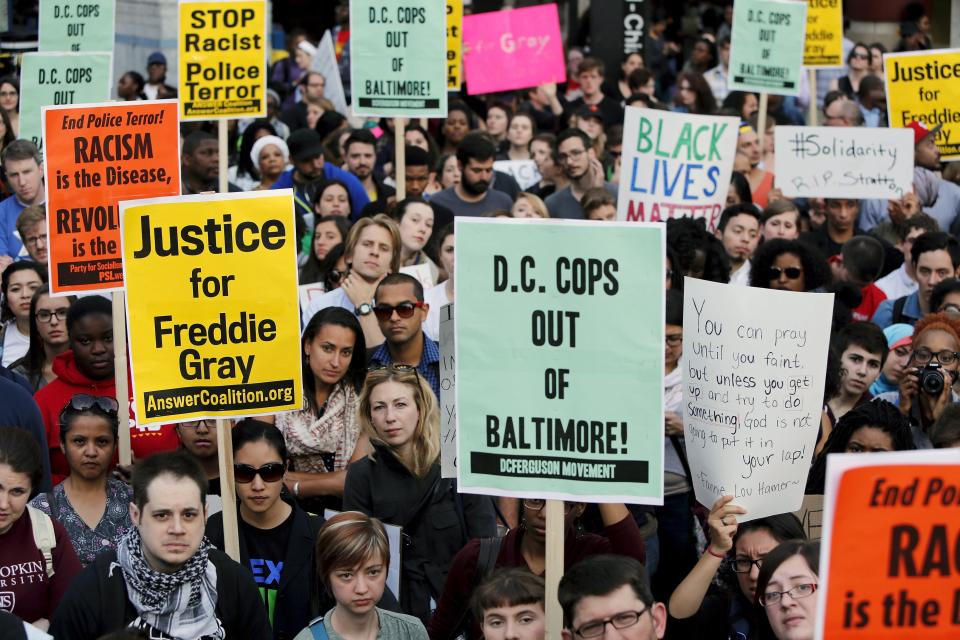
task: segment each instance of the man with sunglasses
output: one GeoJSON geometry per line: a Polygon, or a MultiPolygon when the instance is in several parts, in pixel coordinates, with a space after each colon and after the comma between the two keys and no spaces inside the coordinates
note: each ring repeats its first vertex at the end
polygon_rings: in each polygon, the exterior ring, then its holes
{"type": "Polygon", "coordinates": [[[439,345],[424,334],[423,324],[428,315],[429,305],[424,302],[423,288],[419,281],[407,274],[394,273],[385,277],[377,287],[373,311],[385,340],[383,344],[368,351],[368,366],[377,367],[399,364],[411,366],[427,381],[439,400],[439,366],[440,358],[439,345]]]}
{"type": "Polygon", "coordinates": [[[564,618],[563,640],[615,637],[630,640],[658,640],[664,637],[667,621],[667,613],[665,605],[655,601],[647,585],[646,572],[642,564],[632,558],[613,555],[598,555],[585,559],[567,571],[560,581],[558,595],[564,618]]]}

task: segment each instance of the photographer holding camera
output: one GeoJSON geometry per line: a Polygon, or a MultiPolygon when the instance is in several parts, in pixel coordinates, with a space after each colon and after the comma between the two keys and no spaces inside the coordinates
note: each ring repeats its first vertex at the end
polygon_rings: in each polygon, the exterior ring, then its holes
{"type": "Polygon", "coordinates": [[[960,318],[952,314],[940,312],[927,315],[916,323],[913,339],[913,349],[909,362],[900,382],[899,391],[878,396],[898,405],[901,412],[909,418],[915,444],[918,449],[933,449],[928,433],[931,427],[950,403],[960,401],[960,397],[952,389],[960,374],[960,318]]]}

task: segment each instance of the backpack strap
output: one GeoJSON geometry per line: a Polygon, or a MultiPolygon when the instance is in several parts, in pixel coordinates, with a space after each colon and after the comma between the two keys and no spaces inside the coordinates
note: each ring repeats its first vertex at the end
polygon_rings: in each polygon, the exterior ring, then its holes
{"type": "Polygon", "coordinates": [[[903,313],[907,298],[906,296],[897,299],[894,302],[892,310],[892,323],[895,324],[902,323],[905,321],[903,313]]]}
{"type": "Polygon", "coordinates": [[[308,626],[312,634],[313,640],[328,640],[329,637],[325,629],[322,616],[320,616],[311,621],[308,626]]]}
{"type": "Polygon", "coordinates": [[[493,571],[501,547],[502,539],[499,537],[488,537],[486,538],[481,538],[474,583],[475,587],[493,571]]]}
{"type": "Polygon", "coordinates": [[[48,579],[53,577],[55,570],[53,560],[52,552],[56,545],[55,531],[52,520],[47,514],[35,508],[28,505],[28,511],[30,515],[32,529],[35,544],[42,554],[48,579]]]}

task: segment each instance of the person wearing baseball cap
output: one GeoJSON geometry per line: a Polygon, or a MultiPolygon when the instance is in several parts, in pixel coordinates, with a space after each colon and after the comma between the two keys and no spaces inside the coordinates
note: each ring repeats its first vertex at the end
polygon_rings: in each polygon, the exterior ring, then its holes
{"type": "Polygon", "coordinates": [[[951,234],[960,231],[960,187],[949,180],[943,180],[940,174],[941,166],[940,152],[935,141],[943,124],[937,124],[931,128],[921,121],[914,120],[906,126],[913,131],[915,147],[914,164],[914,178],[915,192],[920,193],[916,186],[920,184],[933,185],[935,196],[931,203],[924,202],[923,211],[935,219],[942,230],[949,230],[951,234]]]}
{"type": "Polygon", "coordinates": [[[159,51],[155,51],[148,56],[147,63],[147,81],[143,89],[144,94],[151,100],[177,97],[177,89],[169,85],[165,84],[167,67],[167,60],[164,54],[159,51]]]}
{"type": "Polygon", "coordinates": [[[889,326],[883,330],[888,346],[888,353],[880,374],[868,391],[875,396],[882,393],[898,391],[900,380],[908,364],[912,350],[912,344],[913,326],[905,323],[897,323],[889,326]]]}
{"type": "Polygon", "coordinates": [[[913,120],[906,126],[913,131],[915,148],[915,165],[927,168],[933,171],[938,171],[940,168],[940,152],[936,144],[936,137],[938,133],[942,128],[942,124],[936,124],[931,130],[922,122],[918,120],[913,120]]]}

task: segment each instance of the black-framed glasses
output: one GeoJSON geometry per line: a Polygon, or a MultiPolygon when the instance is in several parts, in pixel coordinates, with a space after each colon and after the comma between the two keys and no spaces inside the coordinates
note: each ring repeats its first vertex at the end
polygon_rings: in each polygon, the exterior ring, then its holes
{"type": "Polygon", "coordinates": [[[778,280],[783,273],[789,280],[795,280],[801,277],[803,273],[801,268],[797,267],[788,267],[784,268],[776,267],[770,267],[768,270],[768,279],[773,280],[778,280]]]}
{"type": "Polygon", "coordinates": [[[36,236],[28,236],[24,239],[24,243],[26,246],[35,247],[41,240],[46,246],[48,237],[47,234],[43,234],[36,236]]]}
{"type": "Polygon", "coordinates": [[[558,162],[562,164],[572,159],[578,158],[584,154],[587,153],[587,149],[575,149],[567,153],[558,153],[557,158],[558,162]]]}
{"type": "Polygon", "coordinates": [[[181,426],[189,428],[199,428],[202,423],[207,429],[212,429],[216,427],[216,420],[212,419],[202,419],[200,420],[185,421],[178,424],[181,426]]]}
{"type": "Polygon", "coordinates": [[[574,634],[584,638],[591,638],[603,636],[608,623],[616,629],[623,629],[631,627],[637,624],[643,614],[649,611],[649,607],[638,611],[627,611],[619,613],[609,618],[589,622],[574,630],[574,634]]]}
{"type": "Polygon", "coordinates": [[[665,336],[665,341],[667,345],[672,346],[677,346],[682,344],[683,338],[682,334],[673,334],[665,336]]]}
{"type": "Polygon", "coordinates": [[[377,304],[373,309],[373,311],[379,321],[386,321],[390,319],[395,311],[400,319],[408,319],[412,317],[416,309],[422,309],[425,303],[422,301],[404,301],[397,305],[377,304]]]}
{"type": "MultiPolygon", "coordinates": [[[[543,499],[528,499],[530,498],[521,500],[524,507],[532,511],[539,512],[543,510],[547,501],[543,499]]],[[[569,514],[576,504],[564,501],[564,513],[569,514]]]]}
{"type": "Polygon", "coordinates": [[[728,564],[735,573],[742,574],[749,573],[755,565],[759,570],[762,566],[763,558],[752,559],[747,557],[736,557],[728,560],[728,564]]]}
{"type": "Polygon", "coordinates": [[[784,596],[789,596],[794,600],[809,597],[817,590],[818,585],[814,583],[803,583],[783,591],[768,591],[762,594],[759,599],[762,606],[770,606],[780,603],[784,596]]]}
{"type": "Polygon", "coordinates": [[[70,307],[65,307],[60,309],[56,309],[52,311],[44,309],[36,311],[35,315],[37,322],[45,324],[51,322],[54,316],[55,316],[58,322],[64,322],[67,316],[70,307]]]}
{"type": "Polygon", "coordinates": [[[258,468],[243,464],[234,464],[234,478],[237,483],[246,484],[252,482],[258,474],[264,482],[277,482],[283,478],[285,471],[285,467],[283,463],[279,462],[271,462],[258,468]]]}
{"type": "Polygon", "coordinates": [[[935,358],[942,365],[949,365],[955,363],[960,356],[960,353],[948,350],[943,350],[936,353],[932,352],[929,348],[921,347],[914,350],[912,357],[914,363],[921,365],[929,364],[935,358]]]}

